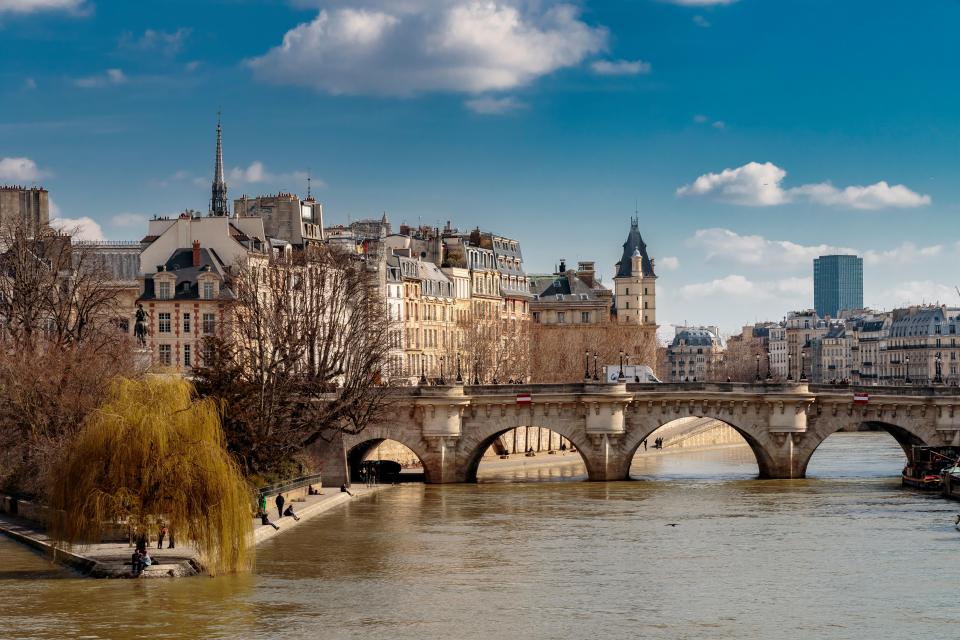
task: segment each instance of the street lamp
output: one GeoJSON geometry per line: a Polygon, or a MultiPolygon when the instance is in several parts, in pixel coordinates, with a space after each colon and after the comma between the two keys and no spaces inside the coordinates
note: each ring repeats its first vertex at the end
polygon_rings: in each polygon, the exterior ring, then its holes
{"type": "Polygon", "coordinates": [[[585,352],[585,370],[584,379],[588,382],[591,378],[589,367],[589,362],[590,352],[588,348],[585,352]]]}
{"type": "Polygon", "coordinates": [[[937,352],[935,356],[935,373],[934,384],[942,384],[942,360],[941,353],[937,352]]]}
{"type": "Polygon", "coordinates": [[[768,351],[766,355],[766,368],[767,372],[766,376],[766,380],[770,380],[772,379],[771,370],[770,364],[771,360],[770,352],[768,351]]]}
{"type": "Polygon", "coordinates": [[[619,383],[625,381],[625,375],[623,367],[624,356],[624,352],[622,349],[619,351],[620,361],[620,366],[618,378],[619,383]]]}
{"type": "Polygon", "coordinates": [[[474,370],[474,385],[480,385],[479,372],[479,360],[475,357],[474,370]]]}
{"type": "Polygon", "coordinates": [[[792,373],[792,353],[788,353],[788,374],[787,378],[788,382],[793,380],[792,373]]]}
{"type": "Polygon", "coordinates": [[[905,359],[906,370],[906,374],[905,383],[908,385],[912,384],[912,381],[910,377],[910,360],[908,355],[905,359]]]}
{"type": "Polygon", "coordinates": [[[594,361],[594,372],[592,377],[593,381],[599,381],[598,370],[598,355],[595,351],[593,355],[594,361]]]}
{"type": "Polygon", "coordinates": [[[801,371],[799,381],[806,381],[805,366],[805,352],[801,350],[801,371]]]}
{"type": "Polygon", "coordinates": [[[425,356],[421,353],[421,375],[419,383],[421,385],[427,385],[427,379],[425,375],[425,356]]]}
{"type": "Polygon", "coordinates": [[[756,381],[759,382],[761,381],[760,370],[760,355],[758,352],[755,356],[756,362],[756,381]]]}
{"type": "Polygon", "coordinates": [[[439,383],[441,386],[445,386],[446,382],[445,383],[444,364],[445,357],[442,354],[439,359],[440,359],[440,376],[439,383]]]}
{"type": "Polygon", "coordinates": [[[461,368],[461,355],[459,351],[457,353],[457,369],[456,384],[463,384],[463,380],[461,368]]]}

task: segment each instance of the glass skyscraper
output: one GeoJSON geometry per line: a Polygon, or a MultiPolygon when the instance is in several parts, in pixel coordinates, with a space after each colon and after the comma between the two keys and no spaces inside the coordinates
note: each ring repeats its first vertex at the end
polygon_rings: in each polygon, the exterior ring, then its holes
{"type": "Polygon", "coordinates": [[[841,310],[863,308],[863,259],[854,255],[828,255],[814,259],[814,304],[817,314],[821,317],[829,316],[835,319],[841,310]]]}

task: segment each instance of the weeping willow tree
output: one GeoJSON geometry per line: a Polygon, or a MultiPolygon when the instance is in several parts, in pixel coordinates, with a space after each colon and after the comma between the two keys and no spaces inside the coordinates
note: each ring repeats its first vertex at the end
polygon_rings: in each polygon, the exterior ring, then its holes
{"type": "Polygon", "coordinates": [[[196,399],[192,385],[184,380],[153,377],[145,380],[116,379],[104,404],[87,418],[80,432],[52,476],[51,506],[55,515],[50,526],[55,540],[67,545],[100,541],[105,523],[125,521],[139,534],[153,533],[161,522],[170,527],[179,542],[194,544],[206,569],[213,574],[250,570],[251,563],[251,495],[239,469],[227,451],[216,402],[196,399]]]}

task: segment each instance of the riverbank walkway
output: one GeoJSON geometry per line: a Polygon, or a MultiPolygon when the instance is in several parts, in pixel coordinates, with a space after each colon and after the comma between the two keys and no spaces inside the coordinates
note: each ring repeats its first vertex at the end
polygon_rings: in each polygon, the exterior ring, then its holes
{"type": "MultiPolygon", "coordinates": [[[[50,537],[37,523],[4,513],[0,513],[0,533],[36,550],[55,561],[90,577],[111,578],[132,577],[130,561],[134,546],[126,542],[111,542],[88,545],[76,545],[69,549],[55,548],[50,537]]],[[[339,488],[324,488],[321,495],[310,496],[292,502],[299,521],[289,517],[270,519],[278,526],[278,530],[268,525],[262,525],[260,518],[252,518],[251,522],[254,544],[259,544],[314,517],[352,500],[368,496],[391,485],[364,486],[355,485],[349,489],[353,496],[341,492],[339,488]]],[[[190,576],[202,573],[195,549],[188,545],[178,546],[170,550],[166,540],[162,549],[157,549],[155,536],[151,547],[148,543],[148,551],[155,563],[143,571],[142,578],[161,578],[190,576]]],[[[269,496],[268,507],[272,507],[275,496],[269,496]]]]}

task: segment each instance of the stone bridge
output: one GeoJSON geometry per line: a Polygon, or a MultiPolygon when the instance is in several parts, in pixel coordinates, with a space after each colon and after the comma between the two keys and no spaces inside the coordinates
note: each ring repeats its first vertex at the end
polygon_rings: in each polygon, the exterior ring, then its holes
{"type": "Polygon", "coordinates": [[[582,456],[590,481],[628,480],[630,464],[641,442],[663,425],[683,417],[715,418],[728,424],[740,433],[756,455],[761,478],[804,478],[808,462],[819,445],[835,431],[873,428],[887,430],[907,451],[911,445],[960,445],[960,390],[952,387],[852,387],[799,384],[682,383],[666,384],[581,384],[465,386],[430,386],[398,389],[383,419],[357,435],[344,435],[326,449],[323,472],[326,484],[339,484],[349,478],[349,469],[386,438],[404,444],[421,459],[426,483],[475,482],[480,459],[496,438],[514,428],[532,426],[548,428],[569,440],[582,456]],[[870,394],[866,404],[853,403],[854,391],[870,394]]]}

